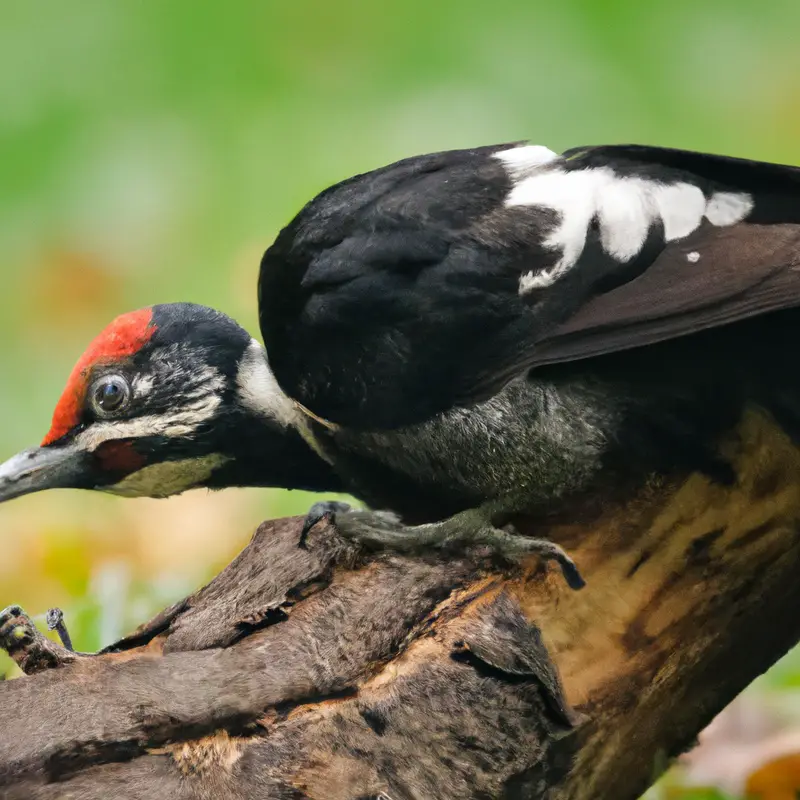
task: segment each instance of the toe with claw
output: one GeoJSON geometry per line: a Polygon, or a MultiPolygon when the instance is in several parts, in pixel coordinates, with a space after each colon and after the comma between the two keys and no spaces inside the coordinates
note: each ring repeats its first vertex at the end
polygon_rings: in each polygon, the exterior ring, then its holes
{"type": "Polygon", "coordinates": [[[338,514],[343,514],[351,511],[351,506],[347,503],[336,501],[321,501],[313,504],[306,516],[301,532],[299,543],[300,547],[305,548],[307,544],[307,537],[313,527],[318,523],[324,520],[334,525],[338,514]]]}
{"type": "Polygon", "coordinates": [[[533,555],[558,564],[567,583],[573,589],[581,589],[585,583],[575,563],[561,547],[550,540],[520,535],[512,530],[495,527],[491,509],[483,508],[470,509],[437,523],[409,526],[404,525],[396,515],[384,512],[353,510],[341,513],[344,509],[316,508],[328,504],[317,504],[308,515],[307,526],[311,519],[328,518],[342,536],[369,550],[390,550],[403,553],[420,553],[436,550],[464,556],[477,549],[488,551],[488,555],[500,557],[512,563],[517,563],[525,557],[533,555]]]}
{"type": "Polygon", "coordinates": [[[59,608],[50,608],[46,614],[46,623],[49,631],[55,630],[59,637],[63,646],[69,651],[74,652],[74,648],[72,644],[71,638],[65,623],[63,611],[59,608]]]}
{"type": "Polygon", "coordinates": [[[0,647],[6,650],[23,672],[30,674],[57,667],[73,662],[79,657],[76,653],[50,640],[37,630],[29,616],[17,605],[12,605],[0,612],[0,647]]]}

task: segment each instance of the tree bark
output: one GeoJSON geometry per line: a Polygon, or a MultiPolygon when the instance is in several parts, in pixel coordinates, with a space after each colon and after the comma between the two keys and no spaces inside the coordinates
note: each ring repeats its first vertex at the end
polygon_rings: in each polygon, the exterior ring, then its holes
{"type": "Polygon", "coordinates": [[[316,526],[305,550],[297,547],[300,519],[264,523],[246,549],[212,582],[96,656],[69,653],[38,634],[22,611],[12,607],[0,621],[0,642],[29,675],[0,684],[0,796],[5,800],[177,798],[312,798],[316,800],[467,798],[635,799],[731,699],[800,638],[797,569],[800,523],[800,455],[767,419],[751,414],[724,448],[738,475],[734,483],[721,486],[700,475],[648,484],[619,498],[605,498],[581,518],[519,519],[518,526],[555,539],[573,555],[589,584],[579,592],[569,591],[558,573],[533,562],[520,571],[477,553],[471,559],[358,553],[324,525],[316,526]]]}

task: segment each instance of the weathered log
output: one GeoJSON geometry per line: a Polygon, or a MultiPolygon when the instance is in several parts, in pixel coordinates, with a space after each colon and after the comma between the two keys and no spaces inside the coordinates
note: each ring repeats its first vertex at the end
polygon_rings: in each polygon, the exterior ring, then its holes
{"type": "Polygon", "coordinates": [[[532,562],[523,572],[487,560],[359,554],[321,525],[311,533],[308,550],[297,548],[300,519],[264,523],[247,548],[214,581],[97,656],[75,656],[42,638],[18,609],[8,613],[0,626],[0,641],[29,675],[0,685],[0,797],[8,800],[64,798],[308,798],[334,800],[361,798],[550,798],[554,800],[634,800],[726,703],[800,638],[796,568],[800,544],[800,453],[767,419],[752,414],[725,448],[737,472],[736,482],[724,486],[699,475],[645,486],[633,500],[607,499],[583,519],[521,520],[567,547],[589,582],[584,591],[570,592],[557,572],[532,562]]]}

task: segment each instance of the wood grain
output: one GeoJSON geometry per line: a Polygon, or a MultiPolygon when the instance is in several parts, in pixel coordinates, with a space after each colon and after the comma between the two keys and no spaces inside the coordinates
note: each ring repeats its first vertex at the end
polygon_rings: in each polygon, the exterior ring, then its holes
{"type": "Polygon", "coordinates": [[[571,593],[557,574],[531,562],[523,573],[489,563],[382,555],[362,558],[328,529],[313,531],[308,551],[296,548],[300,519],[263,524],[245,551],[213,581],[101,654],[60,662],[57,649],[38,659],[36,636],[22,617],[0,627],[0,640],[32,675],[0,685],[0,797],[9,800],[124,798],[309,798],[331,800],[385,796],[392,798],[548,798],[552,800],[634,800],[721,708],[800,639],[797,562],[800,551],[800,453],[768,418],[752,412],[723,447],[737,474],[730,486],[694,474],[663,483],[645,482],[632,497],[597,504],[569,521],[537,520],[534,528],[568,547],[588,581],[587,589],[571,593]]]}

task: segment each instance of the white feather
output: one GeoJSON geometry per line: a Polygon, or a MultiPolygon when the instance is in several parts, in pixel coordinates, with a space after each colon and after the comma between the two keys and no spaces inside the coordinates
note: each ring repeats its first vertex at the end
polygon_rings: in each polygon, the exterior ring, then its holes
{"type": "Polygon", "coordinates": [[[645,243],[655,210],[652,197],[644,192],[633,190],[628,181],[616,180],[609,181],[602,187],[598,187],[598,193],[595,199],[600,227],[601,241],[604,250],[616,259],[622,262],[628,261],[637,255],[645,243]]]}
{"type": "Polygon", "coordinates": [[[537,145],[526,145],[495,153],[493,157],[503,162],[508,172],[516,177],[520,177],[535,168],[558,158],[558,154],[546,147],[537,145]]]}
{"type": "Polygon", "coordinates": [[[596,209],[595,197],[599,187],[608,184],[613,177],[611,170],[583,170],[567,172],[546,168],[518,182],[513,188],[506,201],[506,206],[534,206],[554,209],[559,215],[559,223],[543,242],[544,246],[561,252],[561,257],[551,269],[524,275],[520,281],[528,281],[528,289],[550,285],[576,262],[584,247],[588,225],[596,209]]]}
{"type": "Polygon", "coordinates": [[[664,229],[665,241],[672,241],[687,236],[699,226],[706,209],[705,196],[700,188],[689,183],[679,182],[672,184],[663,184],[652,181],[640,180],[639,190],[650,193],[655,201],[657,217],[661,219],[664,229]]]}
{"type": "Polygon", "coordinates": [[[537,162],[535,153],[539,148],[522,147],[496,154],[505,164],[514,183],[505,203],[508,207],[529,206],[555,210],[559,220],[541,244],[559,254],[556,262],[548,269],[526,272],[519,279],[519,294],[551,285],[577,263],[585,247],[587,232],[593,219],[597,218],[603,250],[622,264],[639,255],[653,225],[661,223],[667,243],[684,238],[697,229],[705,218],[715,226],[732,225],[744,220],[753,208],[753,197],[744,193],[716,192],[708,201],[700,187],[684,181],[670,183],[646,178],[618,176],[611,167],[595,167],[567,171],[558,159],[542,158],[537,162]]]}
{"type": "Polygon", "coordinates": [[[711,223],[716,226],[726,226],[735,224],[741,221],[752,211],[753,205],[752,197],[745,193],[716,192],[709,201],[706,216],[711,223]]]}

